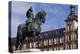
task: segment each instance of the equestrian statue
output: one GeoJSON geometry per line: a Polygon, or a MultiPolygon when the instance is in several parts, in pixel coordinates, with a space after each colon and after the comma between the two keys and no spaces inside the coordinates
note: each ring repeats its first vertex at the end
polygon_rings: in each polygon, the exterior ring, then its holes
{"type": "Polygon", "coordinates": [[[30,7],[26,13],[26,17],[28,18],[27,21],[26,20],[24,24],[20,24],[17,29],[17,37],[16,46],[16,50],[19,48],[21,49],[22,47],[23,42],[27,36],[28,39],[32,37],[32,38],[36,37],[40,38],[39,33],[40,35],[41,29],[41,25],[46,22],[45,21],[46,12],[43,10],[38,12],[35,16],[34,18],[34,16],[32,7],[30,7]],[[21,47],[19,47],[19,46],[20,46],[21,47]]]}

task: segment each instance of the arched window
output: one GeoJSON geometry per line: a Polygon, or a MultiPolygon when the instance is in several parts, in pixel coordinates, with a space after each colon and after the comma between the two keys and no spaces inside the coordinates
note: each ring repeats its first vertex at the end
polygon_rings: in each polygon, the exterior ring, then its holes
{"type": "Polygon", "coordinates": [[[48,40],[44,40],[44,46],[47,46],[48,44],[48,40]]]}
{"type": "Polygon", "coordinates": [[[54,38],[54,44],[56,44],[56,38],[54,38]]]}

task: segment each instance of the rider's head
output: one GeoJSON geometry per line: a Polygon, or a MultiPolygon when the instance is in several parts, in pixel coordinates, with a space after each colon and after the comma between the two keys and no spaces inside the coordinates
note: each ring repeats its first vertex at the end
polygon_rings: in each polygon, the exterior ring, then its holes
{"type": "Polygon", "coordinates": [[[29,10],[32,12],[33,12],[32,5],[29,10]]]}
{"type": "Polygon", "coordinates": [[[29,14],[33,12],[32,6],[30,6],[30,7],[26,13],[26,15],[29,19],[29,14]]]}

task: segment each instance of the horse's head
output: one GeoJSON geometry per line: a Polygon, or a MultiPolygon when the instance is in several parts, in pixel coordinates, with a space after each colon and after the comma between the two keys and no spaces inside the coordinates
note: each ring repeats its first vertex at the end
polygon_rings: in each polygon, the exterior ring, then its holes
{"type": "Polygon", "coordinates": [[[43,9],[41,12],[40,18],[43,24],[44,22],[45,24],[45,19],[46,13],[43,9]]]}
{"type": "Polygon", "coordinates": [[[46,13],[43,9],[42,11],[39,11],[36,15],[35,19],[40,20],[40,23],[45,23],[45,19],[46,13]]]}

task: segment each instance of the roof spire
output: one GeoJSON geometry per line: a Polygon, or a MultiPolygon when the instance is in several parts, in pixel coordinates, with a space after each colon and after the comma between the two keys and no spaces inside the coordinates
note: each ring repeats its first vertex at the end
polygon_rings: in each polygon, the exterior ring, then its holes
{"type": "Polygon", "coordinates": [[[72,14],[70,15],[75,14],[75,6],[74,5],[70,5],[70,14],[72,14]]]}
{"type": "Polygon", "coordinates": [[[66,22],[74,20],[78,21],[77,20],[77,16],[75,14],[75,6],[74,5],[70,5],[70,14],[69,14],[67,19],[65,20],[66,22]]]}

